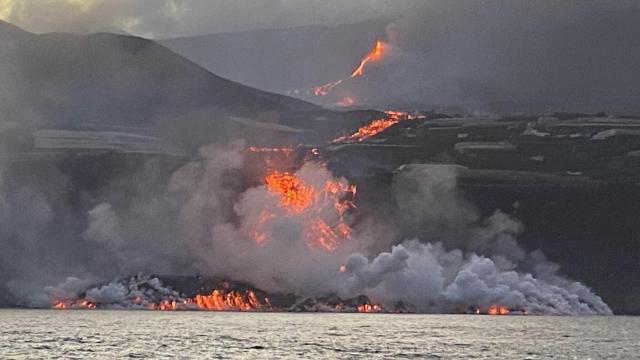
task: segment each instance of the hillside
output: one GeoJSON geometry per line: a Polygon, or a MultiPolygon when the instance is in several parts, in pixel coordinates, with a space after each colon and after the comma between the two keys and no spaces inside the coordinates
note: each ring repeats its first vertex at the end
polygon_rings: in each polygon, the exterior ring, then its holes
{"type": "Polygon", "coordinates": [[[238,116],[277,123],[294,113],[320,110],[317,106],[295,99],[251,88],[218,76],[152,41],[136,37],[102,33],[89,35],[57,34],[32,34],[7,23],[0,22],[0,106],[4,110],[0,121],[4,123],[16,123],[29,128],[77,128],[91,125],[124,127],[165,128],[167,123],[189,128],[189,122],[215,121],[223,116],[238,116]]]}
{"type": "Polygon", "coordinates": [[[282,93],[298,89],[303,91],[332,80],[338,79],[351,72],[364,53],[368,52],[377,38],[385,37],[385,28],[390,19],[375,19],[356,23],[332,27],[324,26],[297,27],[288,29],[259,30],[235,33],[214,34],[161,40],[160,43],[216,73],[254,87],[282,93]]]}

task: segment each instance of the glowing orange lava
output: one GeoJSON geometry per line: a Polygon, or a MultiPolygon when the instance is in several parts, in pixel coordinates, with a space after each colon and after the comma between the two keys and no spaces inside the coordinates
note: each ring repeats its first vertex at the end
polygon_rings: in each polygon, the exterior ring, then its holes
{"type": "MultiPolygon", "coordinates": [[[[271,310],[271,305],[266,297],[261,302],[253,290],[239,291],[230,290],[226,287],[222,289],[215,289],[208,295],[201,295],[199,294],[192,298],[182,299],[166,299],[156,303],[150,302],[146,302],[141,296],[136,296],[131,299],[132,304],[137,305],[141,305],[150,310],[166,311],[185,310],[233,311],[266,311],[271,310]]],[[[51,305],[53,309],[95,309],[98,305],[83,298],[76,300],[54,300],[51,305]]]]}
{"type": "Polygon", "coordinates": [[[376,119],[370,123],[358,129],[355,133],[337,138],[333,140],[334,143],[343,142],[362,141],[375,135],[387,129],[395,124],[399,122],[399,121],[392,119],[376,119]]]}
{"type": "Polygon", "coordinates": [[[265,183],[267,188],[271,193],[275,193],[281,195],[280,206],[294,213],[299,213],[303,211],[312,204],[314,193],[314,189],[289,172],[283,172],[271,171],[265,178],[265,183]]]}
{"type": "Polygon", "coordinates": [[[55,301],[52,306],[52,308],[57,309],[67,309],[67,305],[62,301],[55,301]]]}
{"type": "MultiPolygon", "coordinates": [[[[382,41],[378,40],[370,52],[363,57],[358,65],[353,71],[350,76],[350,78],[355,78],[363,75],[365,67],[368,63],[376,61],[383,57],[386,51],[386,46],[382,41]]],[[[321,97],[326,96],[336,87],[343,83],[343,79],[334,81],[315,87],[311,90],[312,95],[321,97]]],[[[347,96],[336,102],[338,106],[345,107],[352,106],[355,102],[355,98],[347,96]]]]}
{"type": "Polygon", "coordinates": [[[509,313],[509,308],[505,306],[494,304],[493,304],[488,308],[487,313],[489,315],[508,315],[509,313]]]}
{"type": "Polygon", "coordinates": [[[362,304],[357,307],[357,311],[360,313],[371,313],[382,312],[382,309],[380,305],[374,304],[362,304]]]}
{"type": "Polygon", "coordinates": [[[420,119],[425,118],[421,116],[414,116],[408,113],[399,111],[384,111],[388,117],[374,120],[358,129],[357,131],[352,134],[339,137],[333,140],[332,143],[337,143],[361,141],[376,135],[384,131],[394,125],[402,121],[420,119]]]}
{"type": "MultiPolygon", "coordinates": [[[[344,222],[344,217],[347,210],[355,207],[352,201],[357,188],[342,181],[328,180],[319,188],[315,188],[311,185],[306,183],[294,174],[288,172],[270,171],[264,179],[267,190],[272,194],[279,196],[279,208],[289,214],[299,216],[304,219],[304,225],[303,234],[309,247],[313,248],[317,247],[329,251],[335,250],[343,240],[351,236],[351,228],[344,222]],[[325,219],[321,214],[325,213],[329,208],[333,212],[335,221],[325,219]]],[[[279,216],[271,209],[266,209],[261,212],[252,231],[255,241],[259,244],[264,243],[267,239],[265,228],[270,221],[279,216]]]]}
{"type": "Polygon", "coordinates": [[[198,309],[217,311],[247,311],[266,310],[270,309],[267,298],[265,300],[266,304],[261,303],[255,293],[251,290],[247,290],[243,292],[239,291],[229,291],[215,289],[208,295],[197,295],[192,299],[189,300],[196,305],[198,309]]]}
{"type": "Polygon", "coordinates": [[[88,300],[84,299],[77,299],[79,300],[71,301],[59,300],[53,301],[52,306],[53,309],[96,309],[96,304],[88,300]]]}
{"type": "Polygon", "coordinates": [[[372,50],[363,58],[358,66],[352,73],[350,76],[352,78],[357,77],[363,75],[364,69],[367,63],[376,61],[380,59],[384,55],[385,51],[385,46],[382,41],[378,40],[375,44],[372,50]]]}

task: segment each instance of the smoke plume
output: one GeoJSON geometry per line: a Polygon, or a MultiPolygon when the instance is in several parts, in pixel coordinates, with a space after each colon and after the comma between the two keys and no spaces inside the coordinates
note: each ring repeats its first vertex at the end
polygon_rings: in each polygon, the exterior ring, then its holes
{"type": "MultiPolygon", "coordinates": [[[[533,313],[556,314],[611,314],[607,305],[586,286],[560,276],[558,265],[549,262],[540,252],[528,252],[517,244],[517,237],[524,226],[500,210],[483,220],[456,190],[455,167],[404,167],[396,173],[394,183],[395,204],[384,205],[397,212],[388,220],[343,218],[335,210],[335,203],[317,201],[299,211],[287,211],[282,206],[282,197],[263,184],[242,186],[243,170],[246,166],[244,143],[203,147],[197,159],[179,168],[163,186],[153,187],[140,181],[140,176],[150,176],[156,170],[149,165],[127,181],[129,197],[121,197],[121,183],[117,181],[103,189],[100,195],[87,200],[86,212],[79,214],[64,213],[66,200],[53,197],[42,187],[3,181],[0,211],[2,256],[0,264],[8,290],[25,304],[45,307],[50,298],[72,299],[82,293],[91,302],[125,306],[133,296],[133,283],[146,283],[149,279],[136,280],[127,285],[121,282],[95,287],[89,285],[139,273],[186,274],[206,274],[252,283],[263,290],[306,296],[337,294],[345,299],[364,295],[390,309],[401,302],[405,308],[422,312],[454,312],[485,308],[495,303],[533,313]],[[324,249],[310,237],[308,225],[319,219],[330,227],[343,221],[354,230],[343,237],[335,248],[324,249]],[[362,225],[374,223],[391,228],[380,232],[364,231],[362,225]],[[415,235],[414,240],[397,237],[408,231],[415,235]]],[[[347,185],[346,179],[335,178],[323,164],[308,162],[292,174],[306,184],[320,190],[326,183],[347,185]]],[[[144,299],[162,299],[156,289],[144,299]]],[[[181,300],[176,293],[163,300],[181,300]]],[[[58,173],[62,187],[64,177],[58,173]]]]}

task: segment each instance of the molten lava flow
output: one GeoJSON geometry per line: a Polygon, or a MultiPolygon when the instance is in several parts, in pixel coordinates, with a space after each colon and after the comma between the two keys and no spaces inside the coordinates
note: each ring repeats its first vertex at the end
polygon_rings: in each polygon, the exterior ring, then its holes
{"type": "Polygon", "coordinates": [[[353,105],[356,101],[353,97],[347,96],[345,96],[336,103],[337,106],[342,107],[348,107],[353,105]]]}
{"type": "Polygon", "coordinates": [[[329,94],[333,88],[334,88],[342,83],[342,80],[337,80],[339,81],[330,82],[326,84],[319,86],[318,86],[313,89],[313,94],[316,96],[325,96],[329,94]]]}
{"type": "Polygon", "coordinates": [[[74,301],[57,300],[53,301],[52,306],[53,309],[96,309],[96,304],[88,300],[84,299],[78,299],[74,301]]]}
{"type": "Polygon", "coordinates": [[[494,304],[493,304],[488,308],[487,313],[489,315],[508,315],[509,313],[509,308],[505,306],[494,304]]]}
{"type": "Polygon", "coordinates": [[[382,309],[380,305],[374,304],[362,304],[357,307],[357,311],[360,313],[371,313],[382,312],[382,309]]]}
{"type": "Polygon", "coordinates": [[[57,309],[66,309],[68,308],[64,301],[55,301],[52,306],[52,308],[57,309]]]}
{"type": "MultiPolygon", "coordinates": [[[[385,45],[381,40],[377,40],[372,50],[363,57],[357,67],[353,71],[350,76],[352,78],[358,77],[363,75],[364,69],[368,63],[378,61],[385,53],[385,45]]],[[[312,95],[321,97],[326,96],[336,87],[343,83],[343,79],[334,81],[315,87],[311,90],[312,95]]],[[[338,101],[336,105],[343,107],[351,106],[355,103],[355,99],[347,96],[338,101]]]]}
{"type": "Polygon", "coordinates": [[[361,141],[376,135],[384,131],[394,125],[402,121],[409,120],[423,119],[425,116],[415,116],[405,112],[397,111],[385,111],[387,118],[377,119],[372,121],[366,125],[360,127],[357,131],[352,134],[339,137],[331,141],[334,143],[361,141]]]}
{"type": "Polygon", "coordinates": [[[294,213],[300,213],[310,206],[313,200],[314,193],[314,189],[300,180],[293,174],[286,172],[280,172],[272,171],[265,177],[265,181],[267,188],[271,193],[275,193],[281,195],[280,206],[294,213]]]}
{"type": "Polygon", "coordinates": [[[264,209],[260,214],[252,230],[255,241],[259,244],[264,243],[267,239],[266,229],[271,221],[282,215],[294,215],[303,220],[303,235],[309,247],[314,248],[318,247],[330,251],[335,250],[343,240],[351,236],[351,230],[345,222],[344,217],[348,209],[355,208],[352,200],[356,192],[356,187],[348,184],[343,181],[327,180],[322,186],[317,188],[303,181],[294,174],[287,172],[271,171],[264,177],[265,185],[269,193],[279,197],[278,209],[264,209]],[[332,214],[331,219],[326,218],[327,211],[332,214]]]}
{"type": "Polygon", "coordinates": [[[332,141],[334,143],[347,142],[358,141],[362,141],[375,135],[383,131],[399,122],[397,120],[385,118],[386,119],[378,119],[374,120],[370,123],[364,126],[359,128],[355,133],[337,138],[332,141]]]}
{"type": "Polygon", "coordinates": [[[367,63],[379,60],[384,54],[385,50],[385,46],[382,41],[378,40],[372,50],[363,58],[358,66],[352,73],[350,76],[352,78],[357,77],[363,75],[364,69],[367,63]]]}
{"type": "Polygon", "coordinates": [[[175,300],[164,300],[157,304],[151,304],[149,305],[149,309],[153,310],[168,311],[174,311],[176,310],[183,309],[186,304],[185,302],[179,302],[175,300]]]}
{"type": "Polygon", "coordinates": [[[266,298],[264,306],[258,299],[255,293],[251,290],[247,290],[243,292],[235,291],[219,290],[217,289],[212,291],[210,295],[197,295],[189,301],[197,306],[198,309],[217,311],[245,311],[266,310],[271,309],[266,298]]]}

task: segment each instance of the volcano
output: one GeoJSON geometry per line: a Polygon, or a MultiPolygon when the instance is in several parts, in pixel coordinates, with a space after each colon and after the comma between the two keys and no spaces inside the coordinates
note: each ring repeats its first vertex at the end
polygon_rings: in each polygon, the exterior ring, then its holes
{"type": "Polygon", "coordinates": [[[186,114],[202,111],[212,114],[222,113],[246,117],[256,117],[261,113],[272,112],[279,113],[318,110],[317,106],[298,100],[254,89],[220,77],[150,40],[136,37],[103,33],[88,35],[60,34],[44,34],[38,35],[23,31],[7,23],[0,23],[1,52],[3,107],[10,109],[9,119],[18,119],[39,117],[41,122],[49,126],[75,126],[92,123],[138,127],[156,124],[160,117],[182,117],[186,114]],[[28,105],[28,109],[22,109],[10,100],[20,100],[22,105],[28,105]],[[26,116],[26,111],[30,111],[31,117],[26,116]]]}
{"type": "MultiPolygon", "coordinates": [[[[297,99],[258,90],[222,78],[150,40],[122,35],[33,34],[3,24],[3,98],[8,114],[0,129],[8,161],[0,162],[0,238],[8,253],[2,254],[0,267],[10,280],[1,288],[28,306],[41,306],[44,302],[55,308],[95,308],[115,306],[161,310],[195,309],[243,311],[272,309],[272,294],[296,298],[286,309],[343,309],[365,312],[398,311],[443,313],[475,311],[504,314],[512,309],[534,314],[612,314],[610,307],[585,284],[563,276],[558,265],[532,246],[517,242],[525,226],[518,218],[519,198],[487,209],[470,203],[476,188],[481,196],[496,188],[575,191],[594,191],[609,181],[585,156],[553,157],[559,153],[549,149],[581,146],[609,153],[609,140],[626,140],[637,131],[623,119],[589,120],[578,134],[555,133],[549,122],[562,128],[575,126],[546,118],[471,118],[421,111],[331,111],[297,99]],[[152,278],[122,278],[136,273],[192,276],[191,286],[199,285],[199,273],[226,280],[203,288],[167,289],[152,278]],[[549,148],[536,148],[540,137],[549,148]],[[603,130],[586,133],[591,126],[603,130]],[[51,299],[43,299],[45,286],[51,299]]],[[[396,48],[376,36],[340,76],[314,89],[312,95],[343,97],[338,104],[351,107],[358,101],[349,95],[350,86],[372,80],[396,48]]],[[[635,158],[635,142],[617,147],[620,156],[635,158]]],[[[479,199],[479,204],[494,204],[488,199],[479,199]]]]}

